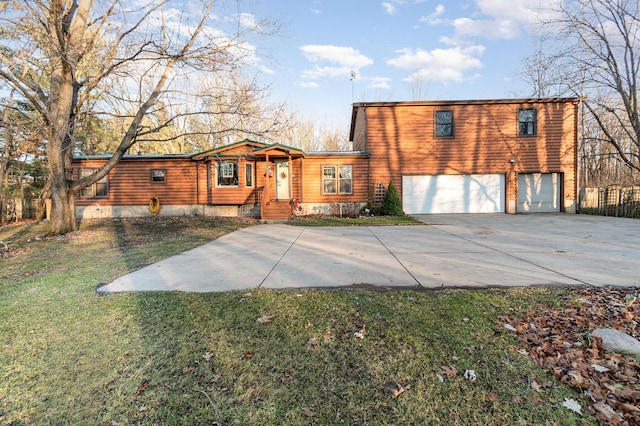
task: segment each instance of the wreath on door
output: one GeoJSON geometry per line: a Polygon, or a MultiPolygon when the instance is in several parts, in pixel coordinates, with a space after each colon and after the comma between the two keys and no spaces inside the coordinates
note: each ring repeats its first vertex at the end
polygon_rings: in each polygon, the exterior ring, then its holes
{"type": "Polygon", "coordinates": [[[280,177],[281,179],[285,179],[287,176],[286,171],[285,173],[284,171],[280,173],[280,177]]]}

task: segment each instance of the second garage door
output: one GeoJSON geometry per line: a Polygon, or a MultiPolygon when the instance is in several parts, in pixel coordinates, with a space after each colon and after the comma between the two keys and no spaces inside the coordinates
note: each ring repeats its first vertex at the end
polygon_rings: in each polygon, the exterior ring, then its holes
{"type": "Polygon", "coordinates": [[[470,175],[417,175],[403,176],[402,187],[403,210],[408,214],[468,213],[501,213],[505,211],[505,178],[503,174],[472,174],[470,175]]]}
{"type": "Polygon", "coordinates": [[[533,212],[556,212],[560,211],[560,177],[558,173],[528,173],[528,174],[518,174],[518,210],[520,213],[533,212]]]}

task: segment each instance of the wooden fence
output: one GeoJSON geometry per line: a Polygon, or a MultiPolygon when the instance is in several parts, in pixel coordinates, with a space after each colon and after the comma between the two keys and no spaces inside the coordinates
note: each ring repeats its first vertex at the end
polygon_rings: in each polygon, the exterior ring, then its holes
{"type": "Polygon", "coordinates": [[[594,187],[581,188],[580,192],[579,212],[581,213],[610,216],[636,218],[640,218],[640,186],[609,186],[600,188],[594,187]]]}

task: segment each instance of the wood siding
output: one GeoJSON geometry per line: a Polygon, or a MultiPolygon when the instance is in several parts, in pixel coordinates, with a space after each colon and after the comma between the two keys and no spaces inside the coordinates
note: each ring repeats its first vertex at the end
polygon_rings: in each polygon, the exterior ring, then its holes
{"type": "MultiPolygon", "coordinates": [[[[204,168],[197,162],[186,157],[165,159],[155,158],[151,159],[139,158],[121,160],[108,175],[108,197],[78,197],[75,203],[79,206],[86,206],[94,204],[122,206],[147,205],[152,197],[158,197],[163,205],[185,205],[198,204],[198,195],[203,201],[205,193],[198,194],[198,178],[206,178],[204,168]],[[151,173],[153,169],[166,169],[166,183],[151,183],[151,173]]],[[[73,161],[74,179],[78,176],[79,169],[98,168],[107,161],[103,159],[77,159],[73,161]]]]}
{"type": "Polygon", "coordinates": [[[367,156],[362,154],[357,155],[315,154],[309,154],[304,160],[303,193],[302,202],[309,203],[343,203],[366,202],[368,191],[369,160],[367,156]],[[323,194],[323,166],[339,166],[342,165],[352,165],[352,194],[323,194]]]}
{"type": "MultiPolygon", "coordinates": [[[[356,114],[356,120],[366,120],[366,145],[361,147],[371,154],[369,180],[373,184],[380,182],[386,184],[391,180],[402,195],[402,175],[476,174],[498,173],[507,175],[507,199],[517,199],[517,173],[550,172],[563,172],[564,198],[576,200],[576,102],[564,100],[554,101],[541,101],[487,102],[415,103],[367,104],[361,107],[367,114],[356,114]],[[537,112],[537,131],[535,136],[518,136],[518,112],[519,108],[535,108],[537,112]],[[453,137],[435,137],[435,112],[440,110],[453,111],[453,137]]],[[[352,129],[359,129],[360,125],[352,123],[352,129]]]]}
{"type": "Polygon", "coordinates": [[[255,203],[257,199],[256,192],[256,161],[243,158],[237,159],[233,158],[211,160],[205,162],[210,181],[210,186],[208,204],[217,205],[238,205],[255,203]],[[238,163],[238,186],[217,186],[217,167],[216,165],[218,161],[232,161],[238,163]],[[248,163],[253,166],[253,186],[247,186],[245,178],[245,168],[248,163]]]}

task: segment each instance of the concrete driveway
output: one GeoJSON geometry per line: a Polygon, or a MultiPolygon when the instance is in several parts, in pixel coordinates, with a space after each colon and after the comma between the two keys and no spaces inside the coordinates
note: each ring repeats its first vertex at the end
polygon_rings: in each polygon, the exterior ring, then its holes
{"type": "Polygon", "coordinates": [[[440,215],[416,216],[426,226],[358,227],[301,227],[282,224],[265,224],[239,230],[195,249],[167,259],[121,277],[97,290],[101,293],[136,291],[170,291],[207,292],[261,288],[335,287],[364,284],[392,287],[417,287],[430,288],[550,285],[640,286],[640,220],[580,215],[554,214],[520,215],[491,214],[487,215],[440,215]]]}

